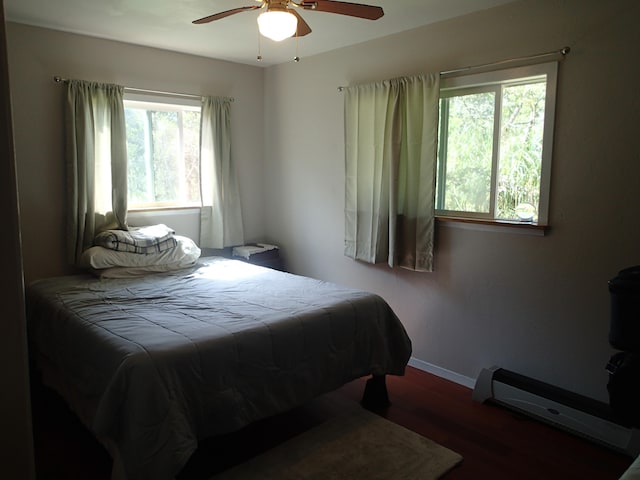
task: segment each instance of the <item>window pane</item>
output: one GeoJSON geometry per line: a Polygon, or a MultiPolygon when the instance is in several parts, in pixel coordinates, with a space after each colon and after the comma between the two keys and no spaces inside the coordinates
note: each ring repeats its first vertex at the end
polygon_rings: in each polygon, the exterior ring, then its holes
{"type": "Polygon", "coordinates": [[[496,218],[515,220],[523,219],[536,221],[540,197],[540,186],[544,124],[546,86],[544,83],[510,86],[504,88],[502,105],[496,218]]]}
{"type": "Polygon", "coordinates": [[[436,207],[438,214],[468,218],[480,218],[502,220],[529,221],[544,225],[548,222],[549,195],[557,73],[557,61],[441,79],[441,106],[436,207]]]}
{"type": "Polygon", "coordinates": [[[153,198],[148,201],[165,202],[179,199],[178,191],[179,181],[179,166],[180,148],[177,112],[148,111],[151,120],[152,130],[152,148],[154,187],[153,198]]]}
{"type": "Polygon", "coordinates": [[[198,110],[172,106],[163,107],[139,108],[130,106],[125,109],[127,135],[128,165],[129,203],[131,207],[150,206],[180,206],[198,204],[200,200],[199,173],[199,142],[200,114],[198,110]]]}
{"type": "Polygon", "coordinates": [[[147,121],[146,111],[139,109],[132,109],[126,108],[125,115],[127,136],[128,178],[128,202],[133,204],[136,203],[147,202],[152,196],[151,192],[152,186],[151,168],[149,153],[147,148],[149,133],[147,121]]]}
{"type": "Polygon", "coordinates": [[[474,94],[457,96],[442,100],[448,104],[444,111],[449,111],[445,121],[447,125],[444,154],[440,160],[444,162],[445,176],[442,194],[443,203],[441,208],[453,211],[489,213],[490,209],[492,155],[495,95],[493,91],[474,94]]]}

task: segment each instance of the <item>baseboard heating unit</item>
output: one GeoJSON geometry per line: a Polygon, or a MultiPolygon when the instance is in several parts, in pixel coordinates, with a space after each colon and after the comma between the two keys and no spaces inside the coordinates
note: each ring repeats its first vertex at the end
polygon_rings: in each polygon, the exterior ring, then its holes
{"type": "Polygon", "coordinates": [[[609,405],[510,371],[495,366],[481,371],[477,379],[473,392],[473,399],[481,403],[490,401],[593,441],[636,458],[640,453],[640,433],[638,429],[623,425],[617,422],[611,412],[609,405]]]}

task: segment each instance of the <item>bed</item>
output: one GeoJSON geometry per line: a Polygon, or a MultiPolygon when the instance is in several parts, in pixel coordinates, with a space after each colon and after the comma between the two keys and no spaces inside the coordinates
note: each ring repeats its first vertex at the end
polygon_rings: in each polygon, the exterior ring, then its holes
{"type": "Polygon", "coordinates": [[[26,288],[30,352],[45,384],[57,390],[93,434],[106,446],[114,460],[112,478],[161,480],[175,478],[203,438],[235,431],[257,420],[289,410],[357,378],[370,375],[379,380],[388,374],[402,375],[411,354],[411,343],[403,326],[387,303],[377,295],[222,257],[201,257],[193,267],[159,273],[107,279],[85,274],[37,280],[26,288]]]}

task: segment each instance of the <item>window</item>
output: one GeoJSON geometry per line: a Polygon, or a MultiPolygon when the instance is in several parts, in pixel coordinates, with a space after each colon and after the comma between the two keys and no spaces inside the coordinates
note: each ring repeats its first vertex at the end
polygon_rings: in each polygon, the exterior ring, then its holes
{"type": "Polygon", "coordinates": [[[139,95],[125,95],[124,103],[126,126],[128,165],[128,201],[129,209],[200,206],[199,148],[200,138],[200,103],[181,99],[147,97],[139,95]]]}
{"type": "Polygon", "coordinates": [[[437,215],[496,221],[526,221],[546,226],[548,218],[549,191],[557,67],[556,62],[452,78],[443,78],[441,82],[438,160],[438,169],[436,185],[436,211],[437,215]]]}

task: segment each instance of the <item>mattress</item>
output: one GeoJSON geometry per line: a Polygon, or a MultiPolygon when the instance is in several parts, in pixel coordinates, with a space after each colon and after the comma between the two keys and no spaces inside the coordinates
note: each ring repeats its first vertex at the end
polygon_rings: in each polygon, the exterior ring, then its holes
{"type": "Polygon", "coordinates": [[[34,282],[26,289],[28,330],[31,351],[62,375],[66,383],[92,406],[81,416],[89,429],[109,446],[123,479],[173,479],[196,449],[199,439],[240,429],[253,421],[283,412],[364,375],[402,375],[411,353],[411,343],[405,329],[388,304],[378,295],[220,257],[201,258],[195,267],[181,271],[123,279],[99,279],[87,274],[45,279],[34,282]]]}

